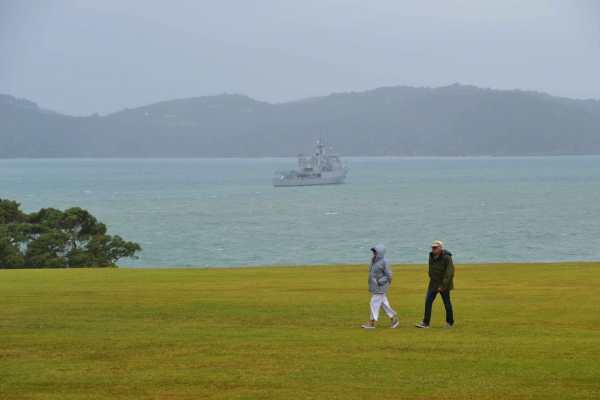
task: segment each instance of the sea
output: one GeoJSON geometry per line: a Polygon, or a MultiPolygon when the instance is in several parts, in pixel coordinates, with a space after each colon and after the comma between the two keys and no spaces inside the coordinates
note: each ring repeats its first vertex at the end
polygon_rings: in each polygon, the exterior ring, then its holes
{"type": "Polygon", "coordinates": [[[295,168],[298,162],[292,158],[225,159],[0,159],[0,198],[14,200],[21,204],[21,210],[28,213],[51,207],[63,210],[73,207],[85,208],[108,227],[108,233],[140,244],[142,248],[138,259],[120,259],[118,266],[128,268],[218,267],[345,264],[368,264],[371,256],[370,248],[382,242],[387,248],[387,256],[392,264],[426,264],[431,241],[440,239],[453,255],[454,263],[600,261],[600,156],[575,157],[373,158],[343,157],[349,171],[345,183],[341,185],[274,188],[271,181],[275,171],[295,168]]]}

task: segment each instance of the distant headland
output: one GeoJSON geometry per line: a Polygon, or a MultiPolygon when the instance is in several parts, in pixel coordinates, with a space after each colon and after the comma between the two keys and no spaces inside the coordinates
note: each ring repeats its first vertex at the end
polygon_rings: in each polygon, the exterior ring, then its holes
{"type": "Polygon", "coordinates": [[[381,88],[359,93],[340,93],[277,104],[256,101],[244,95],[228,94],[173,100],[121,111],[104,116],[74,117],[40,109],[33,101],[0,94],[0,158],[173,158],[196,157],[284,157],[297,155],[299,151],[310,151],[320,130],[335,151],[349,156],[506,156],[600,155],[600,100],[575,100],[547,95],[539,92],[493,90],[455,84],[450,86],[435,88],[398,86],[381,88]]]}

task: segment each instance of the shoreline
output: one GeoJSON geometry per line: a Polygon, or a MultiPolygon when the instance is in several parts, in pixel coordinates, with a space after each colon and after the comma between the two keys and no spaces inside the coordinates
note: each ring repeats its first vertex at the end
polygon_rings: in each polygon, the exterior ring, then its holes
{"type": "MultiPolygon", "coordinates": [[[[150,271],[201,270],[225,270],[274,269],[316,269],[339,268],[356,268],[369,267],[367,262],[362,264],[315,264],[293,265],[266,265],[209,267],[204,266],[190,267],[120,267],[116,268],[112,267],[102,268],[34,268],[12,269],[0,269],[0,271],[54,271],[77,270],[133,270],[142,271],[146,270],[150,271]]],[[[527,266],[534,267],[565,266],[569,265],[576,266],[595,266],[600,267],[600,261],[558,261],[556,262],[500,262],[478,263],[454,263],[455,267],[468,269],[479,268],[485,268],[502,266],[507,267],[523,267],[527,266]]],[[[412,269],[427,268],[427,263],[415,264],[402,264],[390,263],[393,269],[400,269],[405,268],[412,269]]]]}

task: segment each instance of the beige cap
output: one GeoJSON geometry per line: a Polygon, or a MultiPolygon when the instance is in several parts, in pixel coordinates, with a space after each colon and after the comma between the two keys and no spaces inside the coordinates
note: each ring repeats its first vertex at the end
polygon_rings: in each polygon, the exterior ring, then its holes
{"type": "Polygon", "coordinates": [[[441,241],[437,240],[435,240],[431,245],[431,247],[443,247],[443,243],[441,241]]]}

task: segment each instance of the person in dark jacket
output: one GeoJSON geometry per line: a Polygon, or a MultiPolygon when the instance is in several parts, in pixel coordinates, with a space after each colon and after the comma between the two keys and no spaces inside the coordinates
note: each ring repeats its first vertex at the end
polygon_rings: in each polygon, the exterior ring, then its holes
{"type": "Polygon", "coordinates": [[[373,329],[378,318],[380,308],[382,308],[391,320],[389,328],[395,328],[399,325],[396,316],[396,312],[392,309],[386,296],[392,279],[392,272],[389,261],[385,256],[386,249],[383,244],[379,244],[370,249],[373,253],[369,274],[368,283],[369,290],[373,295],[370,303],[371,315],[369,323],[362,325],[362,328],[373,329]]]}
{"type": "Polygon", "coordinates": [[[450,296],[450,290],[454,290],[453,280],[455,271],[452,259],[452,254],[443,248],[443,243],[436,239],[431,246],[432,250],[429,254],[429,274],[430,280],[425,302],[425,313],[423,322],[414,325],[419,328],[429,328],[432,308],[432,305],[438,293],[441,295],[446,311],[446,323],[445,328],[454,328],[454,322],[453,311],[450,296]]]}

